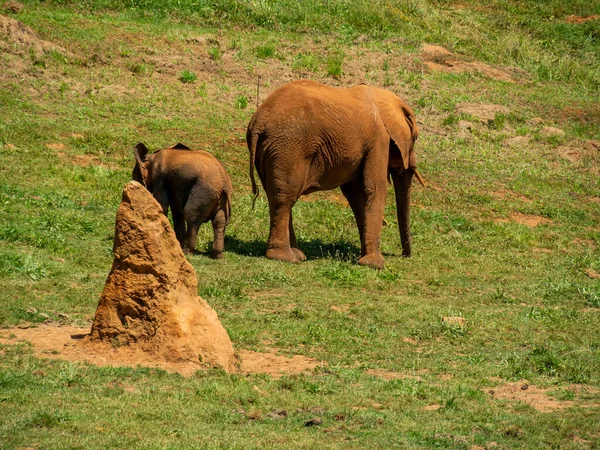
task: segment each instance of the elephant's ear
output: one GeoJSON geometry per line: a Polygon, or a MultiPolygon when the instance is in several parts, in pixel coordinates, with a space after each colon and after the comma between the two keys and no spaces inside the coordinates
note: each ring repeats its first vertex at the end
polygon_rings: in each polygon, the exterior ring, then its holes
{"type": "Polygon", "coordinates": [[[143,143],[138,143],[134,148],[134,154],[136,161],[136,166],[134,169],[134,178],[135,180],[136,169],[139,169],[140,174],[142,183],[147,187],[148,181],[148,170],[146,166],[147,159],[148,149],[143,143]]]}
{"type": "MultiPolygon", "coordinates": [[[[391,139],[393,140],[401,155],[402,165],[405,169],[416,166],[416,160],[413,151],[414,143],[418,136],[418,129],[413,111],[405,102],[391,92],[377,89],[373,89],[373,97],[377,108],[388,133],[391,139]]],[[[390,166],[394,166],[393,161],[390,161],[390,166]]]]}
{"type": "Polygon", "coordinates": [[[178,143],[168,148],[173,149],[190,150],[190,148],[185,145],[181,143],[178,143]]]}

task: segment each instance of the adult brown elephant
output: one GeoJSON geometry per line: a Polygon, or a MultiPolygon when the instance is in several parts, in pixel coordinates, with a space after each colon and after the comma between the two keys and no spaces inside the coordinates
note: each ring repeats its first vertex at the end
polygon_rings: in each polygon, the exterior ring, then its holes
{"type": "Polygon", "coordinates": [[[380,251],[381,230],[389,175],[394,183],[400,235],[404,256],[411,256],[409,221],[410,193],[413,174],[417,171],[413,145],[419,133],[414,114],[408,105],[393,93],[365,85],[348,88],[336,88],[305,80],[289,82],[271,94],[256,111],[249,124],[246,137],[250,153],[250,176],[254,195],[259,195],[253,173],[255,166],[268,198],[270,213],[270,231],[266,256],[271,259],[294,262],[305,260],[305,254],[298,248],[292,223],[292,208],[300,196],[316,191],[339,187],[351,206],[359,231],[361,246],[360,264],[379,269],[384,267],[384,259],[380,251]]]}

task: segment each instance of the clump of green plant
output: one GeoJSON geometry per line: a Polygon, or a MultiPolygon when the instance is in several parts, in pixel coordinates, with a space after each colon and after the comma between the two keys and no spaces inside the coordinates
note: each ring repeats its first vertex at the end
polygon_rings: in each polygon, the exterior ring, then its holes
{"type": "Polygon", "coordinates": [[[333,78],[340,79],[343,73],[342,68],[343,63],[344,59],[344,54],[340,52],[336,52],[331,54],[327,57],[326,63],[327,71],[327,75],[333,78]]]}
{"type": "Polygon", "coordinates": [[[196,82],[197,78],[197,75],[193,72],[187,69],[185,69],[180,75],[179,80],[183,83],[192,83],[196,82]]]}
{"type": "Polygon", "coordinates": [[[275,56],[276,52],[276,46],[272,43],[266,43],[268,44],[258,46],[255,48],[255,52],[257,57],[262,59],[271,58],[275,56]]]}
{"type": "Polygon", "coordinates": [[[491,128],[496,129],[494,130],[499,130],[503,129],[506,123],[506,115],[502,113],[497,113],[494,118],[492,122],[490,124],[491,128]]]}
{"type": "Polygon", "coordinates": [[[579,293],[582,295],[586,302],[586,305],[590,307],[596,308],[600,307],[600,291],[584,287],[582,288],[578,288],[579,293]]]}
{"type": "Polygon", "coordinates": [[[207,96],[208,95],[206,82],[203,82],[196,90],[196,92],[199,97],[206,98],[207,96]]]}
{"type": "Polygon", "coordinates": [[[129,65],[128,64],[128,69],[133,73],[142,75],[147,74],[151,72],[151,69],[149,65],[143,62],[138,62],[140,63],[133,63],[129,65]]]}
{"type": "Polygon", "coordinates": [[[503,288],[498,287],[494,293],[492,295],[492,299],[496,302],[507,304],[513,304],[518,303],[516,299],[508,295],[507,294],[503,288]]]}
{"type": "Polygon", "coordinates": [[[460,119],[456,114],[453,114],[451,113],[443,119],[442,124],[446,126],[452,126],[458,123],[460,119]]]}
{"type": "Polygon", "coordinates": [[[319,66],[318,58],[312,53],[306,54],[300,54],[296,55],[292,64],[292,69],[295,71],[304,71],[315,72],[318,70],[319,66]]]}
{"type": "Polygon", "coordinates": [[[238,109],[245,109],[248,105],[248,100],[246,96],[241,95],[236,98],[235,104],[238,109]]]}
{"type": "Polygon", "coordinates": [[[208,51],[209,55],[212,60],[217,61],[221,59],[221,50],[219,46],[215,45],[215,46],[210,47],[208,51]]]}

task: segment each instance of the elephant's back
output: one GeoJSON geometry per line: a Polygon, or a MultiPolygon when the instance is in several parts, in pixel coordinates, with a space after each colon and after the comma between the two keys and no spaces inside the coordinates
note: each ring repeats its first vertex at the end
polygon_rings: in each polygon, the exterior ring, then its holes
{"type": "Polygon", "coordinates": [[[160,158],[157,162],[160,167],[162,172],[168,177],[170,174],[181,179],[186,179],[191,182],[198,179],[209,179],[216,178],[230,180],[223,165],[215,156],[208,152],[201,150],[186,150],[164,149],[160,151],[160,158]]]}
{"type": "Polygon", "coordinates": [[[286,84],[275,91],[262,103],[259,109],[268,109],[276,107],[280,111],[285,114],[285,111],[295,111],[303,109],[310,106],[312,102],[319,103],[345,103],[349,101],[355,102],[360,96],[358,90],[354,88],[339,88],[326,85],[310,80],[296,80],[286,84]]]}
{"type": "MultiPolygon", "coordinates": [[[[297,80],[288,83],[273,92],[261,105],[252,118],[249,127],[249,131],[271,134],[285,129],[288,130],[292,129],[309,131],[309,127],[317,126],[323,121],[331,121],[343,123],[355,119],[368,110],[368,101],[364,90],[365,86],[358,86],[351,88],[339,88],[325,85],[309,80],[297,80]]],[[[310,131],[315,132],[313,127],[310,131]]]]}

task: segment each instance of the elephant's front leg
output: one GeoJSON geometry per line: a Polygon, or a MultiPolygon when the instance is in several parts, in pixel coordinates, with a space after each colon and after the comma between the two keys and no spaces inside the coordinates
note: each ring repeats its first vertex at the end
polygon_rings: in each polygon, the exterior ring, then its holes
{"type": "Polygon", "coordinates": [[[380,250],[380,246],[383,216],[387,191],[386,174],[386,167],[380,167],[380,161],[375,161],[372,165],[366,160],[363,176],[363,196],[364,200],[363,233],[363,238],[361,247],[361,257],[357,263],[377,269],[383,269],[384,265],[384,259],[380,250]]]}

